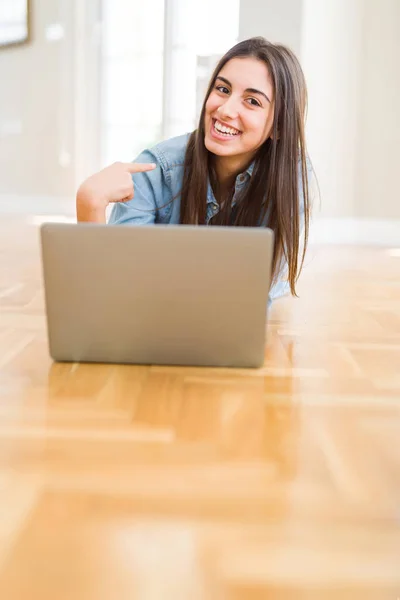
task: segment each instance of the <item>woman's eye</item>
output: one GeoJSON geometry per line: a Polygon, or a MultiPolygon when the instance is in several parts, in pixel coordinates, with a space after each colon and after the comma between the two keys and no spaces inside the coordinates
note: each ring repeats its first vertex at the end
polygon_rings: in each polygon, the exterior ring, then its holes
{"type": "Polygon", "coordinates": [[[229,93],[229,91],[227,87],[218,85],[217,84],[216,89],[219,91],[225,94],[229,93]]]}
{"type": "Polygon", "coordinates": [[[248,98],[249,103],[253,106],[257,106],[260,107],[261,105],[256,99],[252,98],[248,98]]]}

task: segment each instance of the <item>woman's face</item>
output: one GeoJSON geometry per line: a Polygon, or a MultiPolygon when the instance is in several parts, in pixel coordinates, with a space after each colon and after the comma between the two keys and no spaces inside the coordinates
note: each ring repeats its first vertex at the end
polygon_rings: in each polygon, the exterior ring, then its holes
{"type": "Polygon", "coordinates": [[[270,135],[274,116],[274,92],[272,79],[265,63],[255,58],[232,58],[222,69],[219,73],[205,107],[205,146],[213,154],[223,157],[234,157],[244,163],[250,163],[257,150],[270,135]]]}

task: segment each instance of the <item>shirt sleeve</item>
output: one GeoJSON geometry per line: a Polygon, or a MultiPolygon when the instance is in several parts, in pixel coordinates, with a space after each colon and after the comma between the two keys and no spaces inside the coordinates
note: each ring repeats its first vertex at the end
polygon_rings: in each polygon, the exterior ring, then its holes
{"type": "Polygon", "coordinates": [[[137,158],[134,162],[143,163],[154,163],[157,165],[155,169],[145,172],[141,172],[132,174],[134,186],[134,198],[126,202],[116,202],[113,206],[108,223],[111,224],[142,225],[155,224],[157,215],[158,209],[167,203],[170,199],[171,194],[166,181],[164,172],[159,160],[151,151],[145,149],[137,158]]]}

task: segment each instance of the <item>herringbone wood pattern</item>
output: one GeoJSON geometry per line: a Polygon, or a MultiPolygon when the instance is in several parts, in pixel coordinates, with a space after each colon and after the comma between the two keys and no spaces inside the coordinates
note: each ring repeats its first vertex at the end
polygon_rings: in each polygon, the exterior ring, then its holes
{"type": "Polygon", "coordinates": [[[166,367],[54,364],[48,358],[37,229],[11,217],[0,225],[0,598],[6,600],[220,600],[396,600],[400,595],[400,261],[380,248],[312,248],[299,288],[300,299],[281,299],[271,309],[264,369],[256,371],[166,367]]]}

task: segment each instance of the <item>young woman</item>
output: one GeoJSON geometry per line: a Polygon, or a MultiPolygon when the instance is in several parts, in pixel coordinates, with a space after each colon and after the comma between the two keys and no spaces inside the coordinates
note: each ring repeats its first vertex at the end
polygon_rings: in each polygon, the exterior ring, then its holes
{"type": "Polygon", "coordinates": [[[237,44],[223,56],[213,73],[204,101],[197,129],[192,133],[167,140],[141,153],[134,163],[115,163],[89,178],[80,187],[77,194],[77,221],[106,222],[105,212],[109,203],[114,203],[109,223],[115,224],[140,225],[153,223],[269,227],[274,231],[275,239],[270,300],[289,292],[296,296],[295,285],[302,267],[307,244],[310,209],[309,191],[310,163],[307,157],[304,130],[307,95],[305,80],[297,58],[287,47],[270,43],[263,38],[255,37],[237,44]]]}

